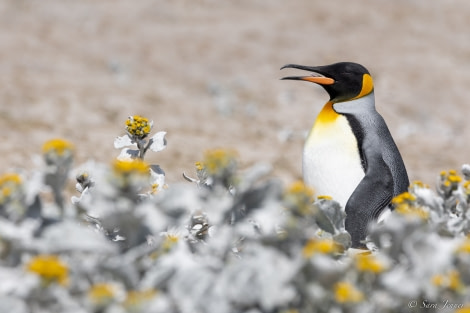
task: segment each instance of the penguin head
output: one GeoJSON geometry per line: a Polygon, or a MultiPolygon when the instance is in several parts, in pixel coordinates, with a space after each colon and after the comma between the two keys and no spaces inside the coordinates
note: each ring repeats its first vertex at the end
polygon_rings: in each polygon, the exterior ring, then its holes
{"type": "Polygon", "coordinates": [[[336,103],[360,98],[369,94],[373,91],[374,88],[373,81],[368,70],[360,64],[349,62],[342,62],[323,66],[307,66],[292,64],[285,65],[280,69],[289,68],[293,68],[310,71],[312,75],[304,76],[292,76],[281,78],[284,80],[300,80],[312,82],[320,85],[327,91],[330,96],[330,101],[336,103]]]}

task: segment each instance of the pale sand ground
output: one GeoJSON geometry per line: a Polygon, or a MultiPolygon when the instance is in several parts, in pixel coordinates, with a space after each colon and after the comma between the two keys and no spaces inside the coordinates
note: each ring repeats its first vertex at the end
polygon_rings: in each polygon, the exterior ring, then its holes
{"type": "Polygon", "coordinates": [[[107,163],[119,153],[113,149],[113,137],[123,134],[124,121],[131,114],[141,114],[155,121],[155,130],[167,130],[168,147],[165,151],[148,156],[148,160],[159,164],[166,170],[169,184],[180,181],[182,171],[192,172],[194,162],[200,159],[206,149],[218,147],[237,148],[245,167],[261,161],[275,165],[274,174],[288,182],[300,178],[303,137],[328,96],[319,86],[278,79],[293,72],[278,70],[285,63],[319,65],[342,61],[355,61],[367,66],[375,78],[377,107],[385,118],[400,148],[412,180],[420,179],[432,184],[440,170],[459,167],[470,160],[468,114],[470,106],[470,0],[428,1],[399,1],[236,0],[135,0],[0,0],[0,116],[1,156],[0,173],[19,167],[32,169],[31,155],[39,153],[43,141],[55,137],[67,138],[77,146],[77,165],[91,158],[107,163]],[[279,138],[290,133],[288,141],[279,138]]]}

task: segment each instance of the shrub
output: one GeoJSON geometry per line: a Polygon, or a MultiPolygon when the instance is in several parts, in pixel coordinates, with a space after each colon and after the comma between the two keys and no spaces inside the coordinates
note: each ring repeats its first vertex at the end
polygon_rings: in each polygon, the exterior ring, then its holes
{"type": "Polygon", "coordinates": [[[166,148],[165,131],[150,136],[154,123],[143,117],[133,116],[126,121],[126,134],[115,139],[115,147],[122,150],[117,160],[108,165],[89,162],[72,171],[74,145],[60,139],[48,141],[43,148],[45,167],[29,175],[10,173],[0,176],[0,312],[94,312],[112,313],[131,312],[220,313],[381,312],[411,312],[437,308],[444,312],[467,312],[470,301],[470,241],[469,234],[470,165],[463,166],[461,176],[455,171],[441,172],[436,191],[420,182],[413,183],[408,191],[392,200],[395,210],[383,224],[372,226],[367,241],[370,252],[352,253],[350,238],[344,227],[345,213],[336,201],[327,197],[315,198],[313,191],[298,181],[284,188],[279,180],[269,177],[270,167],[261,163],[243,171],[239,170],[237,153],[232,150],[218,149],[205,152],[203,160],[194,166],[195,176],[183,174],[187,181],[167,187],[161,166],[147,164],[144,159],[148,151],[161,151],[166,148]],[[64,201],[64,187],[71,173],[76,175],[78,195],[64,201]]]}

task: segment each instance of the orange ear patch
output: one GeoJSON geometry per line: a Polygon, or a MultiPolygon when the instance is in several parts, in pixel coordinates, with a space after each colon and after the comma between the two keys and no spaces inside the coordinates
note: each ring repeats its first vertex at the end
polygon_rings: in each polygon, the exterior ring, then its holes
{"type": "Polygon", "coordinates": [[[364,74],[363,77],[362,88],[359,94],[355,97],[352,99],[357,99],[362,97],[372,92],[374,88],[373,80],[371,76],[368,74],[364,74]]]}

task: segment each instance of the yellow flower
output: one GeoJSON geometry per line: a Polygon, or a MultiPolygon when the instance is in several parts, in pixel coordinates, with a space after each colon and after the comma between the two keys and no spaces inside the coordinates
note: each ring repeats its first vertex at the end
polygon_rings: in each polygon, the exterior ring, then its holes
{"type": "Polygon", "coordinates": [[[68,269],[66,265],[60,261],[58,257],[54,255],[38,255],[29,262],[27,266],[27,270],[40,276],[45,283],[47,284],[52,282],[56,282],[63,285],[67,284],[68,273],[68,269]]]}
{"type": "Polygon", "coordinates": [[[113,169],[115,173],[125,175],[135,174],[144,175],[149,175],[149,165],[143,161],[139,159],[134,159],[136,160],[116,160],[113,164],[113,169]]]}
{"type": "Polygon", "coordinates": [[[288,193],[293,194],[302,195],[312,199],[313,201],[314,190],[309,187],[305,185],[302,181],[296,181],[289,186],[287,190],[288,193]]]}
{"type": "Polygon", "coordinates": [[[440,174],[441,182],[441,188],[445,189],[448,192],[450,192],[457,189],[462,179],[458,174],[456,170],[449,170],[448,172],[444,171],[443,170],[440,174]]]}
{"type": "Polygon", "coordinates": [[[468,305],[455,311],[454,313],[470,313],[470,305],[468,305]]]}
{"type": "Polygon", "coordinates": [[[15,191],[20,187],[22,183],[22,179],[21,178],[18,174],[12,173],[7,173],[0,177],[0,203],[4,203],[6,199],[10,198],[15,191]]]}
{"type": "Polygon", "coordinates": [[[451,169],[450,171],[449,169],[449,175],[458,175],[456,170],[455,169],[451,169]]]}
{"type": "Polygon", "coordinates": [[[0,186],[2,186],[6,184],[11,184],[18,185],[22,183],[22,179],[21,178],[18,174],[14,173],[7,173],[0,177],[0,186]]]}
{"type": "Polygon", "coordinates": [[[434,285],[443,288],[447,288],[452,290],[457,291],[461,290],[464,286],[461,281],[459,272],[455,270],[452,270],[445,274],[437,274],[432,277],[431,280],[434,285]]]}
{"type": "Polygon", "coordinates": [[[88,296],[95,305],[105,305],[109,303],[115,296],[115,290],[113,286],[109,284],[103,283],[99,283],[101,284],[96,284],[92,286],[88,292],[88,296]]]}
{"type": "Polygon", "coordinates": [[[416,201],[417,199],[415,195],[409,192],[405,192],[393,198],[391,202],[394,206],[396,212],[402,215],[410,217],[417,217],[424,220],[428,219],[430,213],[422,207],[417,205],[416,201]]]}
{"type": "MultiPolygon", "coordinates": [[[[112,169],[111,173],[109,177],[110,183],[114,186],[125,191],[125,194],[132,194],[131,190],[137,192],[135,193],[142,191],[143,188],[151,188],[151,174],[149,165],[140,159],[133,160],[115,160],[112,165],[112,169]]],[[[152,192],[152,189],[149,191],[152,192]]]]}
{"type": "Polygon", "coordinates": [[[405,192],[393,198],[391,202],[393,203],[391,204],[398,205],[404,203],[410,203],[416,200],[416,197],[412,194],[409,192],[405,192]]]}
{"type": "Polygon", "coordinates": [[[430,186],[426,184],[421,181],[417,180],[418,181],[413,181],[412,186],[418,187],[421,188],[430,188],[430,186]]]}
{"type": "Polygon", "coordinates": [[[438,274],[434,275],[431,279],[432,283],[436,286],[440,286],[444,285],[445,278],[444,275],[438,274]]]}
{"type": "Polygon", "coordinates": [[[423,208],[421,207],[417,207],[407,204],[401,204],[395,208],[395,211],[401,215],[413,218],[419,218],[423,220],[427,220],[429,217],[429,212],[423,208]]]}
{"type": "Polygon", "coordinates": [[[376,274],[383,272],[386,268],[385,264],[379,261],[376,257],[371,254],[365,255],[367,254],[358,254],[355,259],[356,263],[356,267],[358,271],[363,272],[370,272],[376,274]]]}
{"type": "Polygon", "coordinates": [[[126,130],[130,135],[135,136],[141,139],[144,138],[150,133],[153,123],[148,120],[147,118],[139,116],[140,115],[136,115],[129,117],[126,121],[126,130]]]}
{"type": "Polygon", "coordinates": [[[205,152],[204,157],[204,162],[202,162],[203,165],[207,170],[209,174],[216,174],[226,169],[230,166],[234,166],[236,163],[236,158],[237,154],[234,150],[226,149],[212,149],[214,150],[209,150],[205,152]]]}
{"type": "Polygon", "coordinates": [[[175,234],[165,233],[166,237],[163,242],[162,247],[164,251],[168,251],[179,241],[179,237],[175,234]]]}
{"type": "Polygon", "coordinates": [[[302,253],[305,258],[309,258],[315,254],[332,254],[340,252],[340,248],[338,244],[333,241],[332,239],[327,239],[313,238],[309,240],[308,240],[302,251],[302,253]]]}
{"type": "Polygon", "coordinates": [[[129,291],[127,295],[126,299],[124,302],[124,306],[128,309],[136,308],[141,306],[156,296],[157,292],[156,290],[152,289],[147,289],[149,290],[137,291],[129,291]]]}
{"type": "Polygon", "coordinates": [[[322,200],[332,200],[334,199],[330,196],[326,195],[321,195],[317,196],[317,199],[322,200]]]}
{"type": "Polygon", "coordinates": [[[55,154],[59,156],[63,156],[67,154],[68,155],[73,152],[74,148],[74,146],[69,142],[63,139],[53,139],[48,141],[43,145],[42,150],[44,154],[54,153],[55,154]]]}
{"type": "Polygon", "coordinates": [[[454,270],[452,271],[450,271],[448,275],[448,287],[453,290],[459,290],[463,288],[463,285],[460,279],[460,275],[458,271],[454,270]]]}
{"type": "Polygon", "coordinates": [[[201,171],[204,170],[204,164],[201,162],[195,162],[196,169],[197,171],[201,171]]]}
{"type": "Polygon", "coordinates": [[[284,200],[286,207],[301,215],[301,216],[310,215],[314,213],[314,209],[312,205],[314,198],[314,190],[307,186],[301,181],[296,181],[289,186],[284,193],[284,200]]]}
{"type": "Polygon", "coordinates": [[[464,191],[467,196],[470,196],[470,180],[466,181],[465,182],[463,185],[464,191]]]}
{"type": "Polygon", "coordinates": [[[338,303],[354,303],[361,302],[364,298],[364,296],[362,292],[354,287],[353,285],[347,282],[338,282],[334,287],[334,292],[335,298],[338,303]]]}
{"type": "Polygon", "coordinates": [[[158,192],[159,184],[155,183],[151,185],[151,189],[150,193],[153,194],[157,194],[158,192]]]}
{"type": "Polygon", "coordinates": [[[457,249],[456,252],[459,253],[463,253],[470,254],[470,238],[468,235],[466,239],[457,249]]]}
{"type": "Polygon", "coordinates": [[[449,175],[447,179],[452,183],[458,183],[462,181],[462,178],[460,176],[456,175],[449,175]]]}

